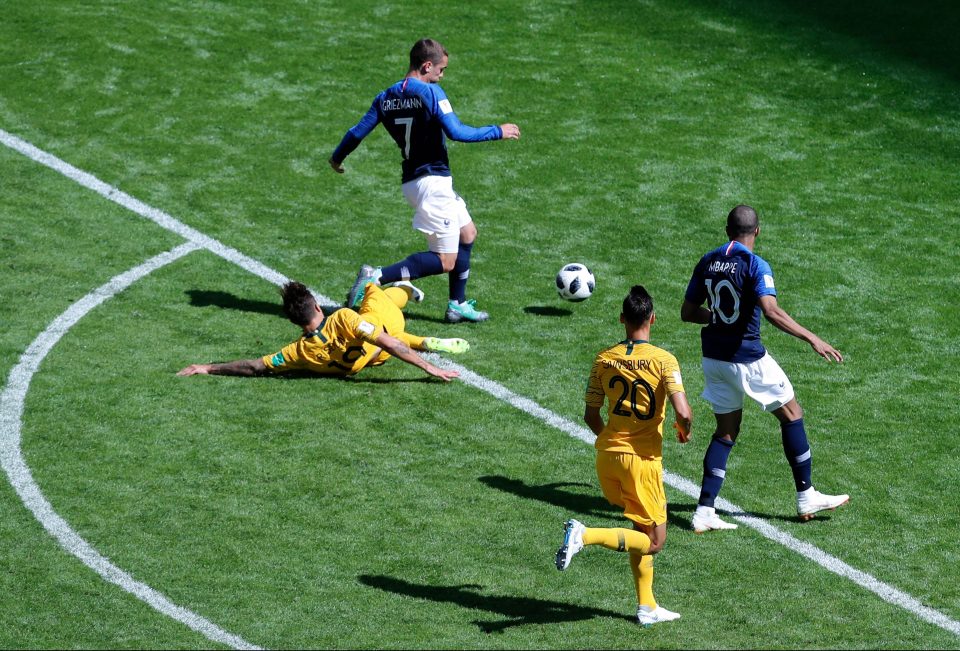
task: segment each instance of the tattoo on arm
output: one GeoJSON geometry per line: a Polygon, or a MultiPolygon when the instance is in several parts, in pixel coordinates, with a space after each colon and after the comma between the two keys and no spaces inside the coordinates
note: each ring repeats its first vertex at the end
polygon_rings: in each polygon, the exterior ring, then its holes
{"type": "Polygon", "coordinates": [[[252,376],[262,374],[267,370],[261,359],[254,360],[238,360],[230,362],[218,364],[214,364],[211,369],[211,374],[241,376],[252,376]]]}

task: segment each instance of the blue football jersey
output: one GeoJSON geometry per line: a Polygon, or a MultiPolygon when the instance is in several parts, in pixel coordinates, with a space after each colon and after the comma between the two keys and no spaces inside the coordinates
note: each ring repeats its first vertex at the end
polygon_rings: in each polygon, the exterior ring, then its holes
{"type": "Polygon", "coordinates": [[[702,355],[709,358],[739,363],[750,362],[762,358],[766,352],[760,338],[761,309],[758,300],[763,295],[776,295],[772,271],[770,265],[739,242],[732,241],[703,256],[695,268],[685,294],[686,300],[700,306],[706,301],[711,314],[711,322],[701,329],[702,355]]]}
{"type": "Polygon", "coordinates": [[[441,87],[436,84],[429,84],[413,78],[407,78],[396,83],[377,95],[370,108],[360,121],[348,131],[332,155],[333,161],[341,163],[377,125],[382,123],[402,152],[402,183],[427,175],[451,176],[446,145],[446,137],[457,141],[474,142],[502,139],[502,130],[496,125],[475,128],[461,123],[441,87]]]}

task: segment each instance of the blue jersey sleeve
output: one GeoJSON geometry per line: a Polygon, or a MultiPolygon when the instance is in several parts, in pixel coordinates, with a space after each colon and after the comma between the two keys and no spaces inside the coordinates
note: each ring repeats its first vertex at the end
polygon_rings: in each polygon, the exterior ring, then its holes
{"type": "Polygon", "coordinates": [[[373,131],[379,122],[379,114],[377,109],[379,96],[372,103],[370,108],[357,124],[348,130],[330,157],[336,163],[342,163],[345,158],[357,148],[362,140],[373,131]]]}
{"type": "Polygon", "coordinates": [[[463,142],[480,142],[484,141],[497,140],[502,138],[502,131],[500,127],[496,125],[491,125],[483,127],[474,127],[463,124],[452,110],[448,113],[441,113],[441,122],[447,137],[453,140],[463,142]]]}
{"type": "Polygon", "coordinates": [[[768,263],[758,256],[752,255],[754,287],[754,291],[757,297],[769,295],[777,296],[772,269],[768,263]]]}
{"type": "Polygon", "coordinates": [[[502,129],[496,125],[490,125],[482,127],[473,127],[462,123],[453,110],[451,105],[444,92],[438,85],[430,85],[433,92],[433,99],[435,107],[435,113],[439,116],[442,127],[447,137],[453,140],[463,142],[478,142],[502,139],[502,129]]]}
{"type": "Polygon", "coordinates": [[[702,270],[705,258],[701,258],[694,270],[685,293],[685,299],[695,305],[702,305],[706,298],[706,293],[702,270]]]}

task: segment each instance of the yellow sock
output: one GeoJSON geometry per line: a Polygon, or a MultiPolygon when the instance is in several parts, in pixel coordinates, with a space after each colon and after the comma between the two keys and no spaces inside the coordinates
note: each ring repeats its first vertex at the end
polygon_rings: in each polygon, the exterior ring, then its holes
{"type": "MultiPolygon", "coordinates": [[[[423,337],[404,332],[392,335],[405,343],[414,350],[424,351],[429,350],[425,344],[425,337],[423,337]]],[[[390,289],[400,289],[398,288],[387,288],[390,289]]]]}
{"type": "Polygon", "coordinates": [[[652,589],[654,572],[653,565],[653,556],[648,554],[643,554],[639,552],[630,552],[630,563],[636,585],[638,604],[655,608],[657,604],[654,598],[652,589]]]}
{"type": "Polygon", "coordinates": [[[583,541],[584,545],[598,544],[613,551],[629,552],[633,553],[637,551],[645,553],[650,549],[650,538],[645,534],[636,530],[621,528],[585,528],[583,534],[583,541]]]}

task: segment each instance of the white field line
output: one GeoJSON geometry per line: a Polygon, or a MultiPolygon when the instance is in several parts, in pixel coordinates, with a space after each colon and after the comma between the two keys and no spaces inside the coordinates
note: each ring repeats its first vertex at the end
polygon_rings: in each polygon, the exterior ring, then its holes
{"type": "Polygon", "coordinates": [[[46,166],[87,188],[141,216],[146,218],[211,252],[224,258],[246,270],[277,285],[281,285],[289,280],[285,276],[188,226],[165,213],[138,200],[110,185],[13,135],[0,128],[0,142],[30,159],[46,166]]]}
{"type": "Polygon", "coordinates": [[[160,612],[182,623],[213,641],[237,648],[257,648],[236,635],[230,634],[194,612],[173,603],[163,595],[117,567],[85,541],[53,508],[36,483],[22,455],[21,444],[21,422],[25,398],[32,378],[49,352],[71,327],[90,311],[151,272],[202,247],[192,242],[187,242],[113,278],[72,305],[49,325],[28,347],[10,373],[6,387],[0,397],[0,462],[12,485],[25,505],[59,544],[106,580],[134,595],[160,612]]]}
{"type": "MultiPolygon", "coordinates": [[[[287,280],[283,275],[195,230],[166,214],[139,201],[59,159],[0,129],[0,141],[31,159],[55,170],[88,188],[171,231],[175,232],[252,273],[276,284],[281,284],[287,280]]],[[[960,637],[960,622],[924,605],[914,597],[855,568],[818,548],[774,527],[764,520],[748,514],[735,504],[718,497],[717,506],[745,525],[751,527],[767,538],[778,543],[840,576],[846,578],[884,600],[960,637]]],[[[427,353],[436,365],[459,371],[462,381],[586,443],[592,444],[594,437],[589,430],[564,418],[513,392],[501,385],[447,359],[427,353]]],[[[699,499],[699,485],[665,470],[664,479],[667,484],[694,499],[699,499]]],[[[332,304],[331,300],[318,294],[318,299],[332,304]]]]}
{"type": "MultiPolygon", "coordinates": [[[[716,503],[718,508],[729,513],[733,518],[754,529],[767,538],[782,545],[834,573],[851,581],[872,592],[887,602],[904,609],[931,623],[960,636],[960,623],[932,608],[926,606],[914,597],[855,568],[835,557],[775,527],[765,520],[744,512],[740,507],[722,498],[717,498],[716,503]]],[[[442,367],[459,371],[461,380],[574,437],[590,444],[594,443],[595,437],[588,429],[563,418],[493,381],[483,377],[451,361],[433,354],[428,354],[434,363],[442,367]]],[[[685,478],[664,470],[665,483],[696,500],[700,494],[700,486],[685,478]]]]}

